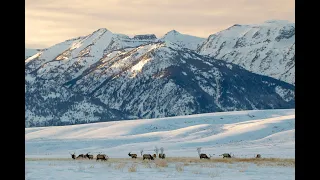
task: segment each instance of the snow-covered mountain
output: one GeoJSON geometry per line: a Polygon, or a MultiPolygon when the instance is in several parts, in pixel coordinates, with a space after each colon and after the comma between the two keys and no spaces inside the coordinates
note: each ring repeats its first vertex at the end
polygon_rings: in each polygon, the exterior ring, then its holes
{"type": "Polygon", "coordinates": [[[182,34],[176,31],[177,30],[172,30],[167,33],[161,38],[158,40],[164,42],[168,42],[173,43],[182,48],[187,48],[193,50],[197,50],[202,43],[207,39],[203,38],[202,38],[185,34],[182,34]]]}
{"type": "Polygon", "coordinates": [[[36,49],[30,49],[26,48],[25,51],[25,59],[26,59],[34,55],[40,51],[42,50],[36,49]]]}
{"type": "Polygon", "coordinates": [[[200,55],[193,50],[183,47],[173,41],[158,41],[154,35],[138,35],[131,38],[125,35],[115,34],[105,29],[99,29],[87,36],[71,39],[48,48],[25,60],[25,101],[26,127],[35,126],[61,125],[127,119],[164,117],[222,111],[283,108],[294,108],[295,104],[294,95],[294,86],[290,84],[265,76],[260,75],[250,72],[239,66],[221,60],[217,60],[211,57],[200,55]]]}
{"type": "Polygon", "coordinates": [[[241,66],[250,71],[260,74],[269,76],[295,85],[295,23],[282,20],[273,20],[271,21],[267,21],[261,24],[247,25],[242,25],[236,24],[229,28],[212,35],[198,48],[197,53],[204,55],[208,55],[217,59],[225,60],[241,66]]]}

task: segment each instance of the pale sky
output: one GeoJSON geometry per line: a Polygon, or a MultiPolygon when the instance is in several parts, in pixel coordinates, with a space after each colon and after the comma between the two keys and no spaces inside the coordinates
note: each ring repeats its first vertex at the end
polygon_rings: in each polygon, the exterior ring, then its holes
{"type": "Polygon", "coordinates": [[[26,48],[45,48],[64,41],[71,38],[87,35],[100,28],[106,28],[114,33],[118,33],[125,34],[130,36],[138,34],[154,34],[158,37],[162,36],[167,32],[174,29],[181,33],[207,38],[210,35],[227,28],[235,24],[250,24],[261,23],[267,20],[288,20],[295,23],[295,0],[25,0],[25,44],[26,48]]]}

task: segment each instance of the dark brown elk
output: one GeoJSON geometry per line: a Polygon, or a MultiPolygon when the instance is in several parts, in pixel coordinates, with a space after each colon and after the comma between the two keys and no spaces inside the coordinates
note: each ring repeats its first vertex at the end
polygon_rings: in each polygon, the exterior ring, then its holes
{"type": "Polygon", "coordinates": [[[84,158],[86,158],[85,155],[81,154],[79,155],[78,155],[77,159],[84,158]]]}
{"type": "Polygon", "coordinates": [[[86,156],[85,157],[89,159],[93,159],[93,155],[89,155],[89,153],[88,153],[84,155],[86,156]]]}
{"type": "Polygon", "coordinates": [[[153,154],[153,158],[156,158],[158,156],[155,154],[153,154]]]}
{"type": "Polygon", "coordinates": [[[137,154],[131,154],[131,152],[129,152],[128,155],[133,158],[137,158],[137,154]]]}
{"type": "Polygon", "coordinates": [[[98,154],[96,157],[96,161],[100,160],[103,161],[107,161],[109,157],[107,155],[103,154],[98,154]]]}
{"type": "Polygon", "coordinates": [[[143,154],[143,161],[145,159],[154,160],[153,156],[149,154],[143,154]]]}
{"type": "Polygon", "coordinates": [[[165,159],[165,154],[163,153],[164,154],[160,153],[159,156],[159,158],[164,159],[165,159]]]}
{"type": "Polygon", "coordinates": [[[207,155],[202,153],[203,154],[198,155],[200,156],[200,159],[210,159],[207,155]]]}
{"type": "Polygon", "coordinates": [[[70,152],[72,159],[76,159],[76,157],[75,153],[71,154],[70,152]]]}

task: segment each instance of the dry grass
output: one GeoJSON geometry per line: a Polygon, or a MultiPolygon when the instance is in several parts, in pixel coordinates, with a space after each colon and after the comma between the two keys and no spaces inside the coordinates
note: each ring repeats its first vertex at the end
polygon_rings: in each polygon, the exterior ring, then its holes
{"type": "Polygon", "coordinates": [[[183,164],[184,166],[188,166],[191,165],[187,162],[184,162],[183,164]]]}
{"type": "Polygon", "coordinates": [[[128,172],[136,172],[137,170],[137,164],[136,163],[132,164],[128,169],[128,172]]]}
{"type": "MultiPolygon", "coordinates": [[[[155,159],[154,161],[146,160],[143,161],[141,157],[136,158],[138,159],[126,158],[110,158],[108,159],[108,163],[127,163],[134,162],[141,163],[141,162],[147,166],[147,167],[151,168],[151,167],[150,163],[154,162],[156,166],[160,166],[171,163],[183,163],[184,166],[195,164],[210,163],[210,164],[217,163],[231,163],[229,164],[242,162],[247,163],[253,163],[259,166],[283,166],[294,167],[295,165],[295,159],[293,158],[289,159],[283,158],[224,158],[218,157],[220,158],[202,159],[201,160],[197,157],[166,157],[166,159],[155,159]]],[[[85,161],[96,162],[96,160],[74,160],[71,158],[25,158],[25,161],[72,161],[76,162],[85,161]]]]}
{"type": "Polygon", "coordinates": [[[25,158],[25,161],[70,161],[74,159],[71,158],[25,158]]]}
{"type": "Polygon", "coordinates": [[[157,168],[158,167],[168,167],[168,164],[166,160],[162,159],[155,159],[154,162],[157,168]]]}
{"type": "Polygon", "coordinates": [[[115,165],[114,168],[116,169],[123,170],[126,165],[125,163],[119,163],[115,165]]]}
{"type": "Polygon", "coordinates": [[[188,157],[173,157],[171,158],[166,158],[167,162],[170,163],[178,162],[187,163],[237,163],[242,162],[259,164],[272,164],[280,166],[290,166],[295,165],[295,159],[291,158],[246,158],[219,158],[203,159],[188,157]]]}
{"type": "Polygon", "coordinates": [[[152,168],[151,164],[148,162],[147,163],[143,162],[144,166],[147,168],[152,168]]]}
{"type": "Polygon", "coordinates": [[[174,165],[176,166],[175,167],[176,171],[181,172],[185,171],[184,170],[184,167],[182,163],[178,163],[174,165]]]}

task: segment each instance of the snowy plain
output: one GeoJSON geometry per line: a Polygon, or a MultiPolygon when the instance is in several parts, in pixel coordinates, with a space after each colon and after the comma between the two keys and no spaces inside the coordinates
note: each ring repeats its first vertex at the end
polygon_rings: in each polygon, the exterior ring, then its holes
{"type": "Polygon", "coordinates": [[[223,153],[230,153],[237,158],[252,158],[258,153],[264,158],[290,158],[294,160],[295,154],[295,109],[279,109],[277,110],[255,110],[212,113],[174,117],[151,119],[107,122],[65,126],[25,128],[25,148],[26,179],[145,179],[266,179],[294,179],[295,168],[294,163],[290,166],[272,165],[263,165],[247,162],[215,162],[214,159],[223,159],[219,155],[223,153]],[[158,167],[156,161],[142,162],[140,152],[153,154],[155,147],[163,147],[168,161],[166,167],[158,167]],[[88,152],[95,155],[101,152],[108,155],[110,159],[106,162],[96,162],[96,160],[72,160],[69,153],[84,154],[88,152]],[[197,147],[201,147],[201,153],[211,154],[213,159],[199,162],[173,162],[171,158],[198,159],[197,147]],[[138,160],[129,159],[129,152],[138,154],[138,160]],[[136,169],[131,172],[131,168],[136,169]]]}

